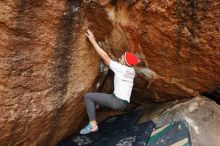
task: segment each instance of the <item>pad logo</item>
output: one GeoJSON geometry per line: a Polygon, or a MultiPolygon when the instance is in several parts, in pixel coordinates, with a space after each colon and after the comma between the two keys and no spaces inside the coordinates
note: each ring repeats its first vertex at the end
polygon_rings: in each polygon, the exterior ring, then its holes
{"type": "Polygon", "coordinates": [[[92,142],[88,137],[84,136],[78,136],[72,139],[75,143],[77,143],[78,146],[79,146],[91,143],[92,142]]]}
{"type": "Polygon", "coordinates": [[[119,141],[120,142],[115,145],[118,146],[132,146],[132,145],[135,141],[136,140],[136,136],[132,136],[134,137],[130,136],[128,137],[127,137],[119,141]]]}

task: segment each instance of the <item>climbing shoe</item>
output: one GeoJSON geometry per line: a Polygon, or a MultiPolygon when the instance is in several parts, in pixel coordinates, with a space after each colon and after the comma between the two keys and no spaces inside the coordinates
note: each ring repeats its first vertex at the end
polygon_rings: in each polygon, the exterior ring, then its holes
{"type": "Polygon", "coordinates": [[[98,126],[97,125],[93,126],[92,125],[90,122],[89,124],[80,131],[80,134],[87,134],[91,132],[95,132],[98,131],[98,126]]]}

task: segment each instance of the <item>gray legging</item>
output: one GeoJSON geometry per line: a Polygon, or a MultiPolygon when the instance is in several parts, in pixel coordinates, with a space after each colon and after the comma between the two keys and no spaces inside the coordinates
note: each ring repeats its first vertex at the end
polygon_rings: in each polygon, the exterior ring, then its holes
{"type": "Polygon", "coordinates": [[[90,121],[92,121],[96,120],[95,103],[108,107],[114,110],[121,110],[125,109],[128,103],[127,101],[118,98],[113,94],[96,93],[87,93],[85,96],[85,100],[87,111],[89,118],[90,121]]]}

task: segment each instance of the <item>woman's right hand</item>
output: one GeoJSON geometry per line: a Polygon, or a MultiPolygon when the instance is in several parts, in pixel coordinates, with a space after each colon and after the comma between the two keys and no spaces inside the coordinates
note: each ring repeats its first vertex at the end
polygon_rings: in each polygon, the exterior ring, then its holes
{"type": "Polygon", "coordinates": [[[95,40],[95,38],[92,32],[88,29],[86,33],[86,35],[90,41],[90,42],[94,42],[95,40]]]}

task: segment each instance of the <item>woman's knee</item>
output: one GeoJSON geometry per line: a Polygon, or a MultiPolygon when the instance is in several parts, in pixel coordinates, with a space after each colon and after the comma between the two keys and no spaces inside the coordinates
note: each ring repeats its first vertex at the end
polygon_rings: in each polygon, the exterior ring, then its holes
{"type": "Polygon", "coordinates": [[[124,110],[127,106],[127,104],[123,104],[121,105],[115,105],[113,106],[113,110],[124,110]]]}
{"type": "Polygon", "coordinates": [[[91,94],[92,93],[86,93],[84,96],[84,100],[90,100],[91,94]]]}

